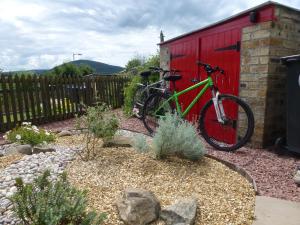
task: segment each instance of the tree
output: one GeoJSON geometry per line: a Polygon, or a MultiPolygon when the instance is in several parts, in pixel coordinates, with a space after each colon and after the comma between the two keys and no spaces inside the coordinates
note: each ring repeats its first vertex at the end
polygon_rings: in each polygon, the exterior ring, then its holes
{"type": "MultiPolygon", "coordinates": [[[[144,63],[143,64],[141,60],[140,62],[139,60],[140,64],[137,63],[139,59],[138,58],[134,58],[128,61],[128,62],[126,66],[126,71],[131,77],[132,78],[128,85],[125,87],[124,92],[125,96],[124,103],[123,111],[124,109],[125,114],[129,115],[132,113],[133,101],[134,96],[137,88],[137,83],[139,83],[143,80],[140,76],[136,76],[141,72],[144,71],[149,70],[149,67],[159,67],[160,65],[160,57],[158,52],[154,55],[153,55],[146,59],[144,63]],[[135,61],[136,65],[134,68],[133,66],[135,61]],[[128,65],[128,68],[131,68],[131,70],[127,70],[127,67],[128,65]]],[[[153,73],[149,78],[149,83],[155,82],[159,80],[159,73],[153,73]]]]}
{"type": "Polygon", "coordinates": [[[63,64],[55,67],[50,71],[46,73],[46,75],[55,76],[60,76],[64,77],[69,76],[73,77],[78,76],[83,76],[88,75],[93,73],[94,71],[91,67],[85,64],[77,65],[75,65],[71,63],[65,63],[63,64]]]}

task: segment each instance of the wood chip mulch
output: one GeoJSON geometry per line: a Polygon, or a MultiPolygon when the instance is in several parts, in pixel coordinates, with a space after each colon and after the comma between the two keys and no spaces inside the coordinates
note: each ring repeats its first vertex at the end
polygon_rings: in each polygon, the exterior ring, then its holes
{"type": "Polygon", "coordinates": [[[12,163],[19,160],[23,157],[21,154],[15,154],[11,155],[0,157],[0,172],[12,163]]]}
{"type": "MultiPolygon", "coordinates": [[[[153,192],[164,206],[174,203],[177,198],[195,196],[198,201],[198,210],[197,219],[195,224],[200,225],[244,224],[242,225],[252,224],[253,220],[255,199],[255,193],[250,183],[243,177],[217,161],[205,157],[201,161],[193,162],[173,157],[166,160],[155,160],[149,155],[137,153],[131,148],[105,148],[97,147],[98,154],[95,160],[85,162],[78,159],[72,162],[67,168],[68,178],[72,184],[81,189],[88,190],[88,198],[89,206],[99,212],[106,212],[109,216],[104,224],[109,225],[125,224],[119,220],[115,204],[116,200],[123,190],[128,187],[142,188],[153,192]]],[[[152,224],[164,224],[161,220],[152,224]]],[[[64,138],[65,143],[68,138],[64,138]]]]}

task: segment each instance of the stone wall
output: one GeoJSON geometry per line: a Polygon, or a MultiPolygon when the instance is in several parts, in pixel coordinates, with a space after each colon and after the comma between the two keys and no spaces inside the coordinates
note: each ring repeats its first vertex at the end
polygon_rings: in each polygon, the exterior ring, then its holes
{"type": "Polygon", "coordinates": [[[169,50],[167,46],[160,46],[160,67],[165,70],[169,70],[170,68],[170,54],[169,50]]]}
{"type": "Polygon", "coordinates": [[[300,53],[300,12],[295,11],[281,6],[276,6],[275,13],[278,21],[272,22],[266,22],[243,28],[242,32],[241,53],[240,91],[240,97],[244,98],[250,105],[253,110],[255,119],[255,131],[250,144],[254,147],[263,147],[274,144],[276,138],[285,135],[286,127],[286,72],[285,67],[280,64],[280,57],[300,53]]]}

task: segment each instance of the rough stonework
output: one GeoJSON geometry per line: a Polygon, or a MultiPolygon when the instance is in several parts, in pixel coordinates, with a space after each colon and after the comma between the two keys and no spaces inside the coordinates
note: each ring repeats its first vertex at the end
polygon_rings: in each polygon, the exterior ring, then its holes
{"type": "Polygon", "coordinates": [[[253,110],[255,118],[255,131],[250,145],[254,147],[263,147],[274,144],[276,138],[285,135],[286,123],[286,69],[280,62],[280,57],[296,54],[299,54],[300,48],[300,13],[296,11],[280,6],[276,6],[275,11],[275,15],[278,21],[272,22],[272,21],[261,23],[247,27],[242,30],[241,55],[240,84],[240,96],[248,102],[253,110]]]}
{"type": "Polygon", "coordinates": [[[151,222],[156,220],[159,216],[160,208],[160,204],[154,194],[150,192],[145,190],[132,188],[127,188],[124,192],[120,199],[117,200],[117,205],[120,217],[126,224],[133,225],[145,225],[151,222]]]}
{"type": "Polygon", "coordinates": [[[186,199],[181,199],[177,201],[172,205],[168,206],[161,210],[160,217],[164,220],[166,221],[166,225],[180,225],[178,224],[187,225],[193,225],[195,222],[197,207],[197,199],[195,198],[190,198],[186,199]]]}

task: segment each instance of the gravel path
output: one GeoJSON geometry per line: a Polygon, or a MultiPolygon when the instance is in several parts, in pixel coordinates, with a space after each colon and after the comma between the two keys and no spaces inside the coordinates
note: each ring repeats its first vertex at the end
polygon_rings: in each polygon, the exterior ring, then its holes
{"type": "Polygon", "coordinates": [[[32,182],[34,178],[41,174],[41,173],[47,169],[51,170],[51,179],[56,179],[58,175],[62,173],[67,163],[73,159],[75,153],[72,149],[56,145],[58,146],[53,145],[57,152],[40,153],[40,154],[24,156],[21,160],[14,162],[10,165],[0,172],[0,224],[3,225],[16,224],[17,222],[12,215],[11,207],[12,208],[11,202],[8,199],[12,194],[16,192],[16,187],[14,187],[15,178],[19,177],[23,178],[25,183],[32,182]]]}

